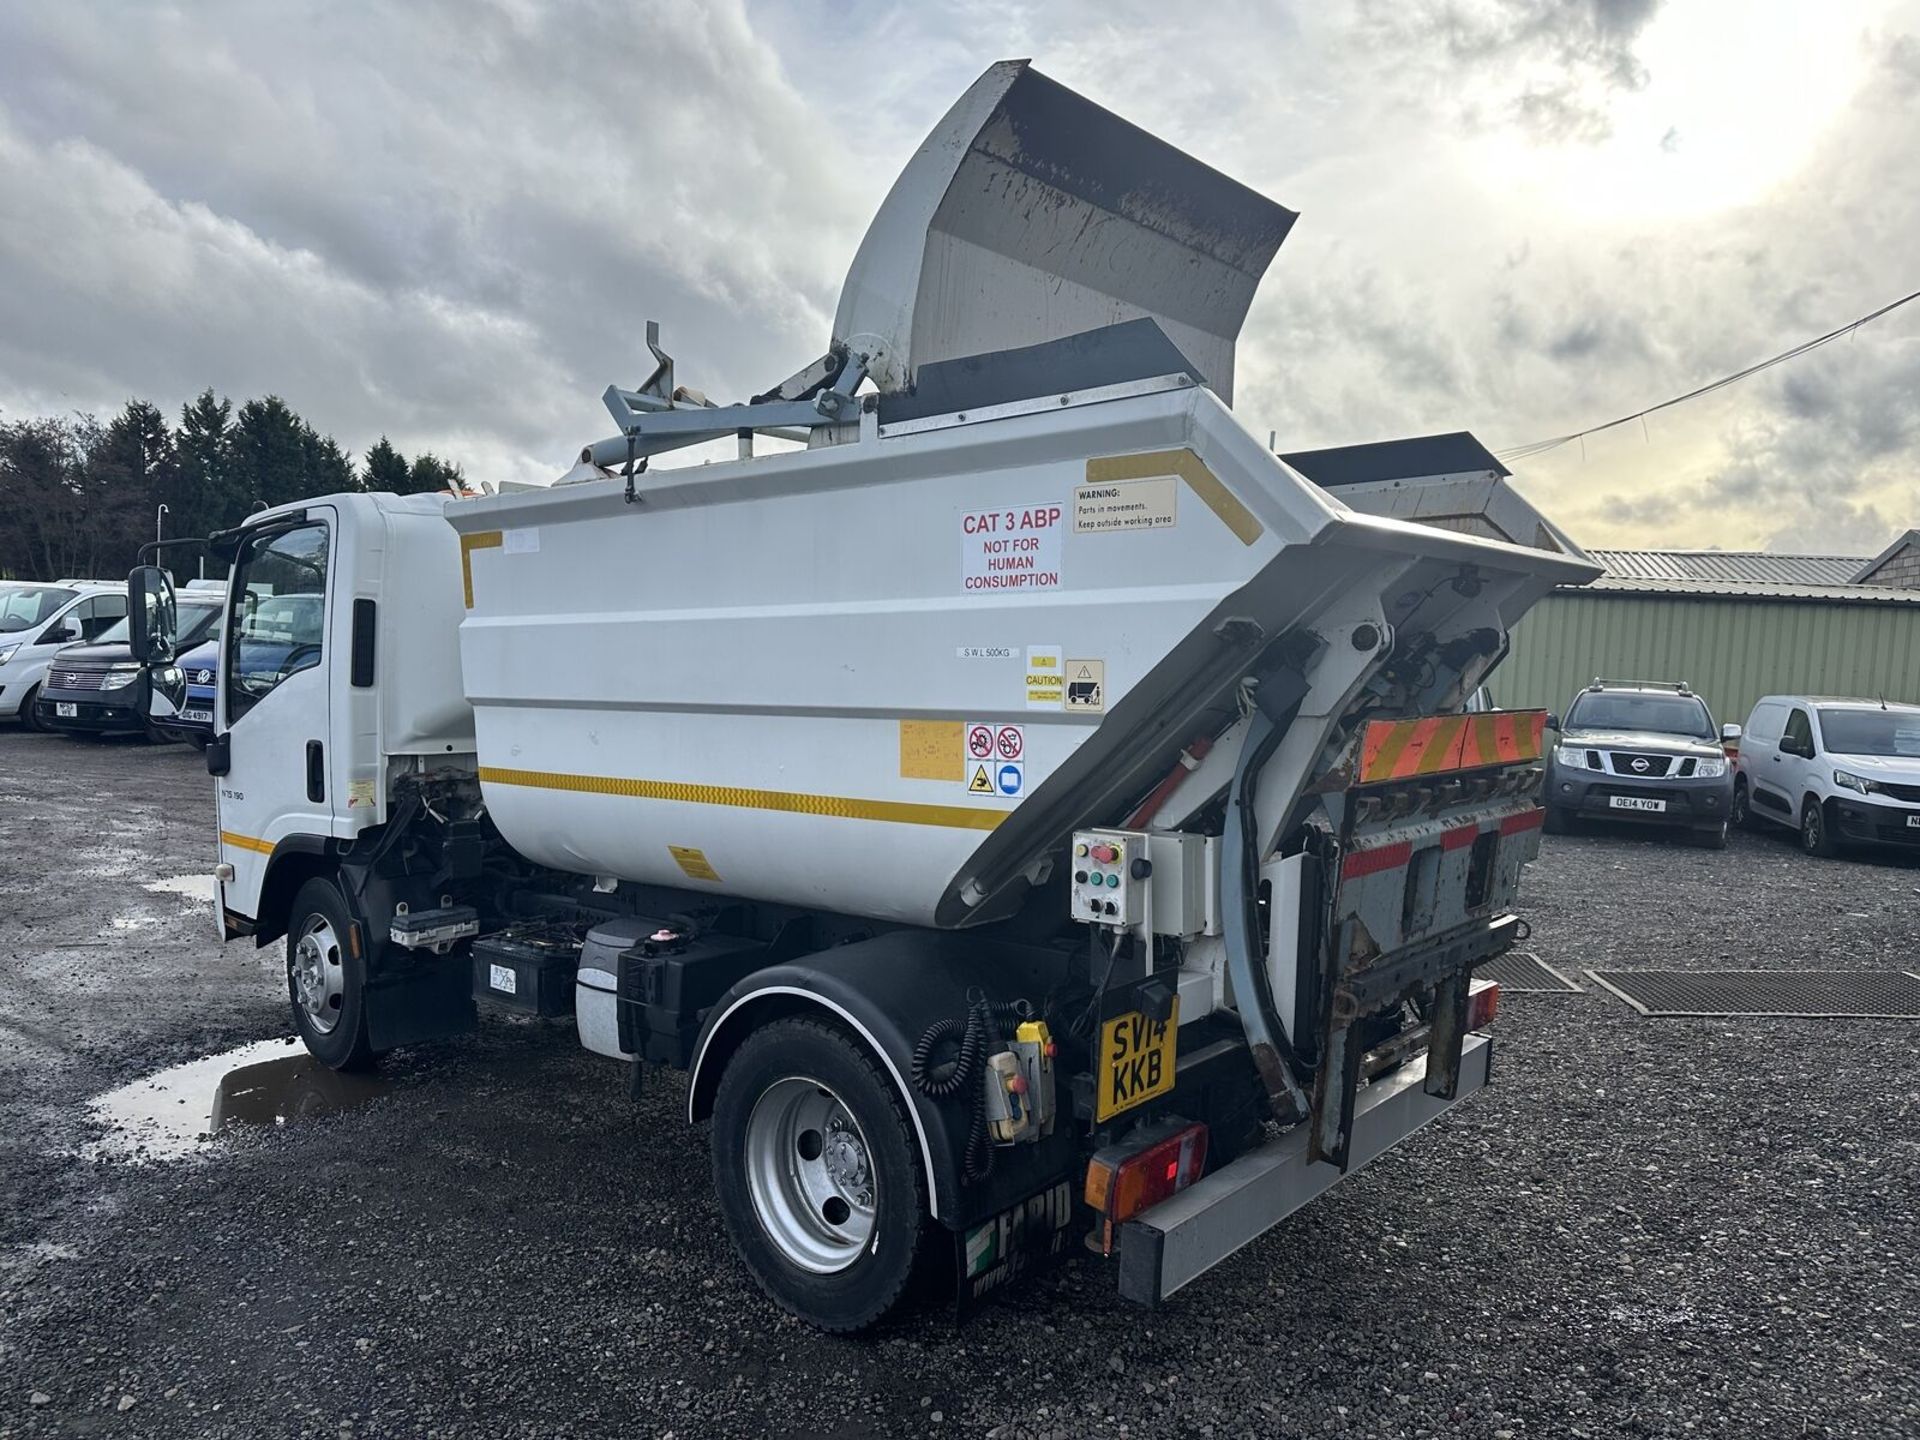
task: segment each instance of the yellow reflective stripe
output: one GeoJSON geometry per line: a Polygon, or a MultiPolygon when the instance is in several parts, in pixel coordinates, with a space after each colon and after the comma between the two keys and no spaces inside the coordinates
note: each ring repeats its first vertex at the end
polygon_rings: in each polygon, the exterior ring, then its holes
{"type": "Polygon", "coordinates": [[[503,543],[503,532],[495,530],[461,535],[460,541],[463,590],[465,608],[471,609],[474,603],[473,584],[470,554],[475,550],[501,547],[503,543]]]}
{"type": "Polygon", "coordinates": [[[262,854],[271,855],[275,849],[273,842],[236,833],[222,830],[219,834],[220,841],[224,844],[262,854]]]}
{"type": "Polygon", "coordinates": [[[1181,449],[1088,459],[1085,470],[1087,483],[1105,483],[1170,475],[1178,475],[1244,545],[1252,545],[1263,533],[1263,525],[1219,479],[1192,449],[1181,449]]]}
{"type": "Polygon", "coordinates": [[[968,806],[948,806],[862,799],[680,782],[568,774],[482,766],[479,771],[481,782],[583,793],[762,810],[845,819],[857,819],[986,831],[994,830],[1011,811],[968,806]]]}

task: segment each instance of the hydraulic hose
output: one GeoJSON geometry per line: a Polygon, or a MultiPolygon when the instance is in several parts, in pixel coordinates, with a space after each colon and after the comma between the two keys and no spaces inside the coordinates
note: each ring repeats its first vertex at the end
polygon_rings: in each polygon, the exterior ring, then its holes
{"type": "Polygon", "coordinates": [[[968,1129],[961,1172],[965,1183],[978,1183],[992,1173],[994,1158],[988,1128],[983,1070],[989,1044],[996,1038],[993,1023],[996,1017],[1030,1014],[1030,1008],[1024,1001],[996,1004],[977,997],[971,1001],[964,1024],[950,1017],[936,1021],[922,1033],[911,1054],[910,1079],[915,1088],[931,1099],[943,1100],[964,1096],[971,1086],[968,1129]],[[936,1054],[943,1043],[957,1044],[957,1052],[951,1060],[936,1060],[936,1054]]]}

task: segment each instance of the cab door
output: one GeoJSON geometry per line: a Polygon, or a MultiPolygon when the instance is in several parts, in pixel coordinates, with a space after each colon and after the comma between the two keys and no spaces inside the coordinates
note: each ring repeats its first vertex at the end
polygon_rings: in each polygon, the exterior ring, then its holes
{"type": "Polygon", "coordinates": [[[221,860],[234,868],[222,897],[228,909],[255,919],[269,858],[289,844],[309,847],[332,836],[340,806],[329,767],[332,673],[343,661],[334,631],[337,517],[332,506],[308,506],[303,513],[269,522],[250,531],[240,542],[229,587],[216,708],[216,733],[225,733],[227,772],[216,781],[221,860]]]}
{"type": "Polygon", "coordinates": [[[1804,707],[1796,706],[1789,711],[1781,739],[1775,748],[1771,764],[1773,788],[1777,793],[1776,811],[1789,823],[1798,823],[1801,797],[1810,792],[1819,793],[1813,782],[1815,745],[1810,715],[1804,707]]]}

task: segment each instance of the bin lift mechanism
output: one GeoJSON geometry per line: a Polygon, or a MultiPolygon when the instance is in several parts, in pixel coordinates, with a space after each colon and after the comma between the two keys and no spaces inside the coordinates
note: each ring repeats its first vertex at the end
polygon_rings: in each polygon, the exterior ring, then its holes
{"type": "Polygon", "coordinates": [[[733,435],[767,430],[797,440],[813,428],[846,421],[855,405],[855,391],[868,374],[870,358],[836,341],[825,354],[771,390],[744,403],[718,407],[697,391],[674,385],[674,359],[660,347],[658,322],[646,323],[646,342],[657,363],[653,371],[637,390],[610,385],[602,397],[621,434],[584,448],[581,461],[607,469],[624,463],[627,503],[637,501],[633,477],[645,470],[648,456],[733,435]]]}

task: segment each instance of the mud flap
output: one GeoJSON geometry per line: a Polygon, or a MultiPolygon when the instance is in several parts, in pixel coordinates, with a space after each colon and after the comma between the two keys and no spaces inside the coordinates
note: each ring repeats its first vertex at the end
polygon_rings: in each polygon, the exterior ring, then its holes
{"type": "Polygon", "coordinates": [[[955,1271],[955,1315],[969,1315],[985,1298],[1019,1278],[1054,1266],[1076,1249],[1073,1242],[1083,1228],[1077,1221],[1075,1187],[1072,1178],[1063,1178],[989,1219],[953,1232],[955,1271]]]}
{"type": "Polygon", "coordinates": [[[417,955],[403,968],[371,978],[363,993],[369,1046],[380,1053],[404,1045],[452,1037],[473,1032],[477,1024],[472,995],[471,959],[464,947],[447,956],[417,955]]]}

